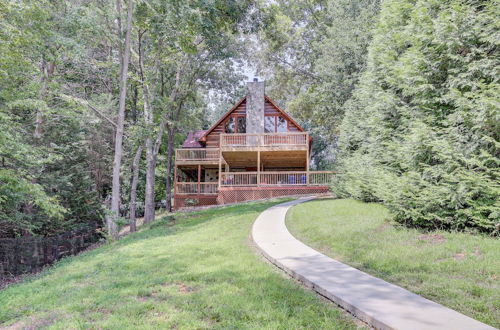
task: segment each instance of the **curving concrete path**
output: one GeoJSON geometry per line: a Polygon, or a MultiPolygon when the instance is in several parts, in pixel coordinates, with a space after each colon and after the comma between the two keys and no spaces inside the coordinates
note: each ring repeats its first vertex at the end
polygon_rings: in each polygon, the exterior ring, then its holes
{"type": "Polygon", "coordinates": [[[294,205],[314,199],[314,197],[307,197],[274,206],[261,213],[253,225],[252,232],[253,239],[264,256],[274,264],[302,282],[308,287],[338,304],[369,324],[380,329],[413,329],[417,330],[438,329],[468,330],[483,329],[495,329],[489,326],[441,305],[433,302],[397,286],[376,278],[324,255],[311,248],[294,238],[287,229],[285,223],[285,217],[288,209],[294,205]]]}

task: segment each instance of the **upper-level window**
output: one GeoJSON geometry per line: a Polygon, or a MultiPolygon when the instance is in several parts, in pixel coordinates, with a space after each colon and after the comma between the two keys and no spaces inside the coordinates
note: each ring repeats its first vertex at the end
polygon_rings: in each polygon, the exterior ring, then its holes
{"type": "Polygon", "coordinates": [[[246,131],[246,120],[245,116],[230,116],[227,121],[226,121],[224,126],[225,128],[225,133],[245,133],[246,131]]]}
{"type": "Polygon", "coordinates": [[[287,121],[282,117],[277,117],[276,120],[276,132],[287,132],[287,121]]]}
{"type": "Polygon", "coordinates": [[[287,120],[284,118],[280,116],[266,116],[265,119],[264,126],[264,130],[266,133],[287,132],[287,120]]]}
{"type": "Polygon", "coordinates": [[[225,133],[235,133],[235,117],[229,117],[225,124],[225,133]]]}
{"type": "Polygon", "coordinates": [[[238,116],[240,117],[237,117],[237,132],[240,133],[246,133],[246,117],[242,116],[238,116]]]}
{"type": "Polygon", "coordinates": [[[266,116],[265,118],[265,122],[264,129],[265,133],[274,133],[275,131],[275,116],[266,116]]]}

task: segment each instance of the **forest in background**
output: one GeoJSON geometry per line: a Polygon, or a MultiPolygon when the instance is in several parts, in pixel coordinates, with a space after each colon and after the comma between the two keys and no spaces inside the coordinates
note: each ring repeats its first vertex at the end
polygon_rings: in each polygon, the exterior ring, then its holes
{"type": "Polygon", "coordinates": [[[144,211],[145,221],[152,221],[156,204],[163,200],[170,208],[174,150],[183,140],[189,130],[206,128],[243,93],[244,74],[251,66],[266,80],[266,91],[314,135],[313,166],[339,171],[333,190],[340,196],[385,203],[399,222],[412,226],[479,231],[498,236],[500,229],[499,172],[499,7],[496,1],[376,0],[235,1],[221,0],[180,2],[172,0],[61,1],[2,1],[0,2],[0,214],[0,237],[56,234],[82,226],[105,222],[110,236],[116,236],[118,225],[135,222],[135,214],[144,211]]]}

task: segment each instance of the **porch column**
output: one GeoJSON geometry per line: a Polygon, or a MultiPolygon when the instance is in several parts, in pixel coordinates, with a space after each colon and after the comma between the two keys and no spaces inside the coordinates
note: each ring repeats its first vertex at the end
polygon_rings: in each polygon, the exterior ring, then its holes
{"type": "Polygon", "coordinates": [[[221,148],[222,140],[222,136],[223,135],[219,134],[219,164],[218,181],[218,190],[220,190],[222,177],[222,172],[221,174],[222,166],[222,153],[221,148]]]}
{"type": "Polygon", "coordinates": [[[201,186],[200,182],[201,178],[201,164],[198,164],[198,187],[197,187],[198,189],[197,190],[199,195],[201,192],[201,188],[200,190],[201,186]]]}
{"type": "Polygon", "coordinates": [[[177,165],[175,165],[174,168],[174,196],[177,192],[177,181],[178,183],[177,176],[177,165]]]}
{"type": "Polygon", "coordinates": [[[260,186],[260,150],[258,150],[257,153],[257,186],[260,186]]]}
{"type": "Polygon", "coordinates": [[[309,173],[309,165],[310,167],[309,160],[310,157],[309,152],[310,143],[309,139],[309,135],[307,133],[306,138],[307,142],[306,155],[306,183],[308,186],[310,182],[309,173]]]}

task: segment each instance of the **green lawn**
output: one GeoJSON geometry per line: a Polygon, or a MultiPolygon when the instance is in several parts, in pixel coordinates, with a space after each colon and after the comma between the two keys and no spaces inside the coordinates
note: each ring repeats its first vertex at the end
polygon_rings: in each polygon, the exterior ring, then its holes
{"type": "Polygon", "coordinates": [[[365,203],[352,200],[333,200],[319,200],[297,205],[290,210],[287,216],[287,225],[293,235],[307,244],[336,259],[387,281],[401,286],[421,295],[500,329],[500,240],[495,238],[452,232],[439,231],[424,233],[414,229],[403,228],[391,222],[389,212],[382,205],[365,203]]]}
{"type": "Polygon", "coordinates": [[[168,328],[191,329],[214,328],[275,328],[286,329],[309,328],[334,328],[343,329],[356,328],[355,320],[336,307],[286,277],[256,254],[249,237],[251,225],[260,212],[278,202],[274,201],[247,204],[178,215],[175,224],[164,219],[145,227],[139,232],[76,257],[67,258],[45,272],[19,284],[13,285],[0,292],[0,327],[12,325],[18,328],[34,328],[47,327],[57,329],[80,328],[110,328],[123,329],[168,328]]]}

